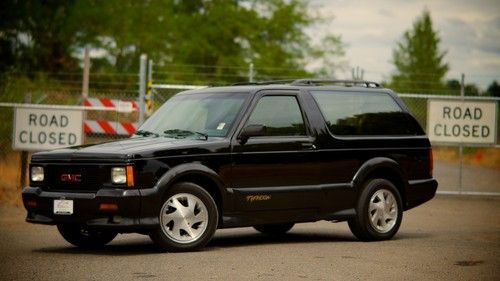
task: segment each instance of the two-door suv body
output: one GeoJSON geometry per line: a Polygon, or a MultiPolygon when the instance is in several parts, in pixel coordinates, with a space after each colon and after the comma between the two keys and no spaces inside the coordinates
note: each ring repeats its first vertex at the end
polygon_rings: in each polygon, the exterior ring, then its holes
{"type": "Polygon", "coordinates": [[[149,235],[161,248],[171,251],[187,251],[201,248],[209,242],[217,228],[253,226],[256,230],[268,234],[286,233],[296,223],[322,220],[347,221],[354,235],[364,241],[389,239],[398,231],[404,211],[430,200],[435,194],[437,183],[432,176],[432,148],[425,133],[400,99],[391,91],[371,82],[314,80],[302,80],[207,88],[182,92],[171,98],[150,117],[131,138],[100,144],[72,147],[33,154],[30,165],[30,186],[24,188],[22,194],[28,222],[55,225],[66,240],[74,245],[86,247],[101,246],[109,242],[119,233],[135,232],[149,235]]]}

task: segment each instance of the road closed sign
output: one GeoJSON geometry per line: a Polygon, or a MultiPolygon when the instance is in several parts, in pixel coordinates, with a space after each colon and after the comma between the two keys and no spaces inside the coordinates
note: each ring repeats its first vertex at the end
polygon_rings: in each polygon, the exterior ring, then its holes
{"type": "Polygon", "coordinates": [[[44,150],[48,150],[82,144],[82,129],[83,115],[81,111],[73,110],[43,109],[37,108],[16,108],[14,122],[13,148],[19,150],[33,150],[37,151],[44,150]]]}
{"type": "Polygon", "coordinates": [[[461,143],[476,144],[494,144],[496,140],[496,102],[471,101],[428,100],[428,110],[427,123],[429,139],[433,142],[461,143]]]}

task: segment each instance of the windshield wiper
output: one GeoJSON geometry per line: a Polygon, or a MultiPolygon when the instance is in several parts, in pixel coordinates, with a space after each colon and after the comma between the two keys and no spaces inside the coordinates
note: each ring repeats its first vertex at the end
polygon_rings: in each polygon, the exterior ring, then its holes
{"type": "Polygon", "coordinates": [[[195,131],[184,130],[180,129],[168,129],[170,130],[165,130],[163,133],[167,135],[173,135],[177,137],[185,137],[191,135],[196,135],[200,136],[204,138],[204,140],[208,140],[208,136],[207,134],[195,131]]]}
{"type": "Polygon", "coordinates": [[[155,136],[160,136],[156,133],[144,130],[139,130],[134,133],[135,135],[144,136],[150,136],[154,135],[155,136]]]}

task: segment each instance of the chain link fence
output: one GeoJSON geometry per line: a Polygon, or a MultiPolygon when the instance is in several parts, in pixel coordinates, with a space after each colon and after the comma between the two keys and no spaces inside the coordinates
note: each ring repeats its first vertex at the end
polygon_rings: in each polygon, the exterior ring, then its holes
{"type": "MultiPolygon", "coordinates": [[[[29,91],[19,92],[12,95],[0,95],[0,103],[18,103],[24,100],[33,104],[84,106],[93,107],[118,107],[121,100],[129,103],[133,110],[127,113],[119,112],[115,110],[86,110],[84,121],[84,144],[104,142],[128,137],[137,129],[139,117],[137,100],[139,96],[138,92],[137,75],[128,75],[125,82],[106,82],[104,78],[99,79],[91,90],[87,99],[83,98],[80,89],[64,87],[59,90],[50,87],[29,91]]],[[[444,193],[461,193],[500,194],[500,148],[499,143],[500,137],[496,137],[497,145],[480,147],[474,146],[464,146],[463,151],[463,158],[460,157],[460,148],[456,145],[449,145],[433,144],[435,165],[434,174],[440,184],[438,191],[444,193]]],[[[12,138],[14,114],[14,106],[0,106],[0,115],[3,119],[0,123],[0,176],[2,180],[0,184],[0,201],[9,201],[20,205],[19,194],[21,182],[21,166],[23,153],[12,149],[12,138]]],[[[402,98],[424,129],[427,129],[427,104],[429,99],[441,97],[407,95],[401,94],[402,98]]],[[[178,85],[153,85],[152,98],[154,109],[158,109],[161,105],[171,97],[184,89],[178,85]]],[[[499,99],[492,98],[496,103],[499,113],[499,99]]],[[[498,135],[500,119],[496,123],[498,135]]]]}
{"type": "Polygon", "coordinates": [[[40,87],[27,87],[22,80],[16,80],[18,84],[3,85],[3,91],[0,95],[0,114],[2,122],[0,122],[0,179],[0,202],[6,202],[17,205],[21,205],[20,192],[22,183],[27,181],[26,170],[23,169],[23,161],[29,161],[32,152],[23,152],[13,148],[14,123],[15,109],[25,103],[34,106],[40,106],[56,108],[57,106],[80,107],[85,108],[83,118],[83,144],[88,144],[104,142],[129,137],[137,128],[138,113],[137,108],[137,90],[132,89],[137,87],[137,79],[126,78],[130,81],[118,84],[110,82],[104,82],[104,79],[97,79],[96,83],[86,99],[82,97],[81,89],[70,85],[74,82],[68,81],[63,84],[59,84],[55,87],[44,85],[40,87]],[[131,112],[121,112],[112,109],[123,104],[130,106],[131,112]],[[102,87],[102,83],[109,87],[102,87]]]}
{"type": "MultiPolygon", "coordinates": [[[[499,98],[479,97],[467,97],[467,101],[488,101],[496,103],[497,120],[496,123],[496,143],[493,145],[472,145],[463,144],[461,153],[460,144],[449,144],[433,143],[434,161],[434,175],[439,183],[439,187],[438,191],[442,193],[461,194],[469,194],[500,195],[500,117],[499,98]]],[[[427,131],[427,118],[428,104],[429,100],[460,100],[460,97],[454,96],[438,96],[411,94],[400,94],[400,96],[423,128],[427,131]]]]}

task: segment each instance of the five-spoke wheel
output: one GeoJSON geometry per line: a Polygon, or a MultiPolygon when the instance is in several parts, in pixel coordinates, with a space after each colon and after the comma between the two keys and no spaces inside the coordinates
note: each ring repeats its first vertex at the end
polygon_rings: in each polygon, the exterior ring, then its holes
{"type": "Polygon", "coordinates": [[[193,242],[200,238],[207,228],[209,215],[207,208],[201,199],[189,193],[180,193],[172,196],[166,200],[161,210],[160,223],[163,232],[171,239],[176,242],[184,244],[193,242]]]}
{"type": "Polygon", "coordinates": [[[400,226],[402,218],[402,202],[400,194],[394,185],[389,181],[385,179],[372,179],[367,181],[362,190],[356,206],[356,216],[348,221],[349,226],[353,234],[359,239],[364,241],[383,240],[392,238],[396,233],[400,226]]]}
{"type": "Polygon", "coordinates": [[[167,193],[165,197],[166,199],[160,208],[159,215],[160,226],[149,235],[153,241],[163,249],[169,251],[190,251],[199,249],[205,246],[211,239],[217,227],[218,219],[218,211],[216,203],[210,194],[200,186],[193,183],[183,182],[174,185],[167,193]]]}

